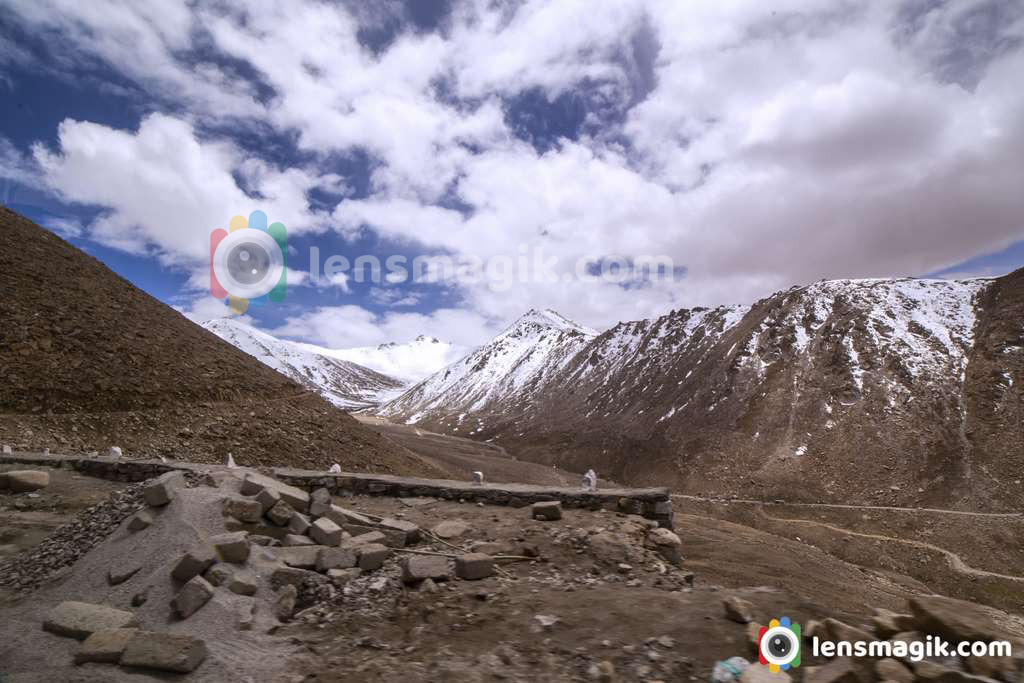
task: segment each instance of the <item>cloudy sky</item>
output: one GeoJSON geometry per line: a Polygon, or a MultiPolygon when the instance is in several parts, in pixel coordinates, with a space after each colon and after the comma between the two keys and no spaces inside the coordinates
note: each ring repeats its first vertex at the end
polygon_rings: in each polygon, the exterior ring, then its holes
{"type": "Polygon", "coordinates": [[[531,307],[549,307],[597,328],[686,306],[749,302],[790,285],[840,277],[992,275],[1024,265],[1024,4],[1016,0],[943,1],[701,0],[491,0],[171,2],[4,0],[0,21],[0,201],[72,241],[157,297],[198,317],[224,316],[224,304],[209,295],[209,233],[258,208],[290,231],[288,299],[250,311],[250,320],[266,330],[336,347],[403,341],[423,332],[464,344],[476,344],[531,307]],[[328,255],[512,257],[537,248],[556,260],[557,282],[518,282],[498,292],[484,278],[477,282],[359,282],[351,275],[311,282],[311,246],[328,255]],[[674,277],[619,282],[566,279],[581,256],[633,260],[644,254],[671,257],[674,277]]]}

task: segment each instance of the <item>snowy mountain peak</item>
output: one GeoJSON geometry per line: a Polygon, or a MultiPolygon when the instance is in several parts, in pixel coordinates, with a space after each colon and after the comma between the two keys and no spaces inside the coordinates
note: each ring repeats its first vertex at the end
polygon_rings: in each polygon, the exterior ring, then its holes
{"type": "Polygon", "coordinates": [[[597,336],[597,331],[569,319],[549,308],[548,308],[543,310],[531,309],[508,327],[502,334],[533,327],[549,328],[569,332],[574,332],[589,336],[597,336]]]}
{"type": "Polygon", "coordinates": [[[330,357],[353,362],[409,383],[417,382],[467,354],[468,348],[425,335],[419,335],[414,340],[402,343],[396,342],[389,342],[373,346],[344,349],[320,349],[320,352],[330,357]]]}
{"type": "Polygon", "coordinates": [[[376,405],[397,395],[405,386],[404,382],[350,361],[330,356],[331,350],[312,345],[283,340],[232,318],[222,318],[201,323],[203,327],[270,367],[321,395],[336,406],[347,409],[359,409],[376,405]]]}

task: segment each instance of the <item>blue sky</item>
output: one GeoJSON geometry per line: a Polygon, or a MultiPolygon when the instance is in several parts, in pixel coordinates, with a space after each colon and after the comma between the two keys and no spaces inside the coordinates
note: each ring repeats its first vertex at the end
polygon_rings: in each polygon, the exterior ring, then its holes
{"type": "Polygon", "coordinates": [[[250,311],[248,320],[271,332],[334,346],[358,346],[428,334],[464,344],[477,344],[529,308],[550,307],[596,328],[685,306],[747,302],[794,284],[839,277],[996,275],[1024,265],[1024,99],[1015,85],[1023,67],[1024,10],[1015,2],[779,3],[654,2],[340,2],[136,3],[13,0],[0,20],[0,87],[8,104],[0,121],[0,200],[89,252],[151,294],[199,319],[225,314],[208,292],[208,234],[233,216],[261,209],[288,226],[291,284],[286,301],[250,311]],[[307,274],[313,245],[325,256],[437,256],[515,259],[538,248],[557,259],[558,282],[515,282],[497,290],[486,282],[311,282],[307,274]],[[673,281],[585,282],[571,276],[582,258],[636,261],[645,255],[665,255],[675,264],[673,281]]]}

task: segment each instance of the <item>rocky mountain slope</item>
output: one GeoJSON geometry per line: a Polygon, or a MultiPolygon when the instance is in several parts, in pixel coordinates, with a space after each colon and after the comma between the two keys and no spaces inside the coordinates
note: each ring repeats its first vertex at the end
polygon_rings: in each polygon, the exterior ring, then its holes
{"type": "Polygon", "coordinates": [[[47,447],[56,452],[105,451],[111,445],[120,445],[128,455],[167,456],[221,463],[229,451],[241,464],[292,465],[326,469],[333,462],[355,470],[436,473],[435,469],[286,377],[218,338],[109,270],[102,263],[16,213],[0,207],[0,227],[5,235],[0,252],[0,376],[0,441],[28,451],[47,447]]]}
{"type": "Polygon", "coordinates": [[[1020,383],[1024,370],[1024,270],[997,279],[958,281],[901,279],[826,281],[777,293],[748,307],[680,310],[654,320],[623,323],[601,334],[567,333],[557,324],[547,325],[532,312],[509,330],[536,325],[535,331],[512,353],[507,332],[469,357],[483,361],[498,353],[530,357],[529,381],[521,381],[519,366],[465,361],[432,376],[380,410],[387,417],[494,441],[523,457],[581,471],[593,466],[602,474],[623,482],[671,484],[688,493],[846,502],[1000,508],[1019,506],[1024,500],[1020,463],[1024,460],[1024,413],[1020,383]],[[532,338],[552,340],[550,348],[532,338]]]}
{"type": "Polygon", "coordinates": [[[412,341],[403,343],[391,342],[369,347],[360,347],[345,349],[330,349],[309,345],[299,345],[323,355],[361,365],[409,384],[420,381],[463,357],[470,350],[465,347],[424,335],[419,335],[412,341]]]}
{"type": "Polygon", "coordinates": [[[219,337],[312,391],[317,392],[335,406],[345,409],[360,409],[375,406],[398,395],[407,384],[401,381],[352,362],[329,356],[330,349],[279,339],[232,318],[222,318],[203,322],[202,326],[219,337]]]}

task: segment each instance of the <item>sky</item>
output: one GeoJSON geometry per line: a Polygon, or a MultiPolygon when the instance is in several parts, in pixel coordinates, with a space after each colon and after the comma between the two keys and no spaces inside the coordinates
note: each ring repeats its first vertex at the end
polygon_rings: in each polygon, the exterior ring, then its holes
{"type": "Polygon", "coordinates": [[[286,300],[247,310],[244,320],[274,334],[338,348],[406,341],[424,333],[463,345],[480,344],[530,308],[550,308],[596,329],[685,307],[752,302],[775,291],[825,278],[912,276],[996,276],[1024,265],[1024,4],[1016,0],[752,1],[726,0],[493,0],[160,2],[5,0],[0,22],[0,201],[82,248],[156,297],[199,320],[231,315],[209,289],[210,232],[258,209],[288,228],[286,300]],[[328,256],[420,259],[517,263],[515,282],[485,277],[424,281],[349,271],[313,278],[311,246],[321,274],[328,256]],[[639,268],[646,255],[668,260],[671,265],[652,274],[639,268]],[[606,266],[631,277],[584,278],[606,266]]]}

